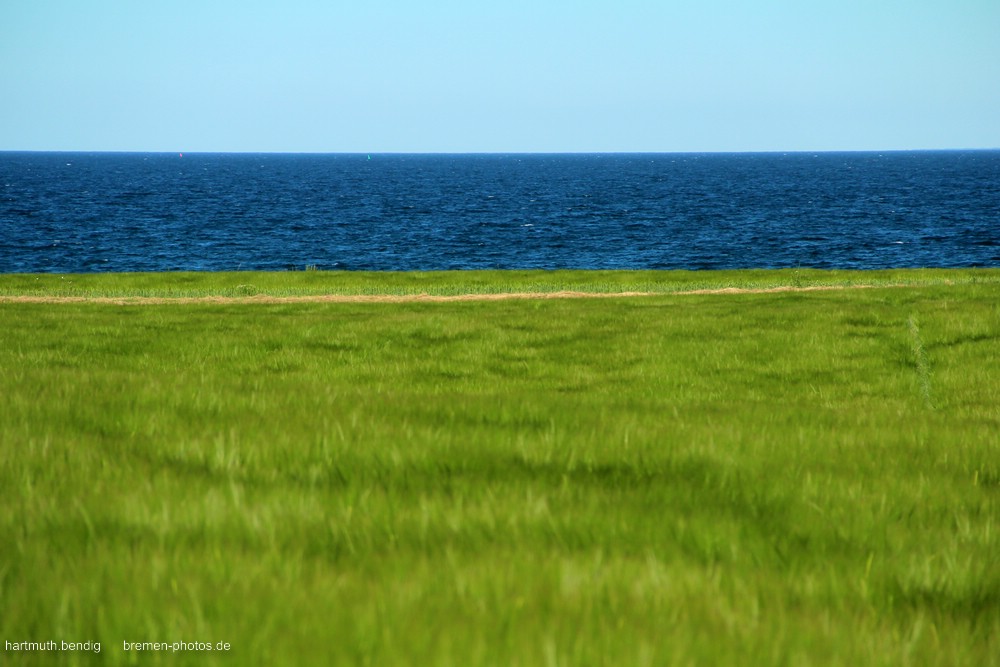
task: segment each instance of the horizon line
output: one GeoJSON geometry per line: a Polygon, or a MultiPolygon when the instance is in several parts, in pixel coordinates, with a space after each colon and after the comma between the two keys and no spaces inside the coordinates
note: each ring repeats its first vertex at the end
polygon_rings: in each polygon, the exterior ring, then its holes
{"type": "Polygon", "coordinates": [[[984,152],[1000,150],[1000,146],[992,147],[910,148],[854,149],[777,149],[743,150],[633,150],[615,151],[611,150],[525,151],[398,151],[394,150],[350,151],[246,150],[161,150],[121,149],[14,149],[0,148],[0,153],[126,154],[197,155],[340,155],[361,156],[368,155],[397,156],[401,155],[452,156],[477,155],[687,155],[782,154],[908,153],[927,152],[984,152]]]}

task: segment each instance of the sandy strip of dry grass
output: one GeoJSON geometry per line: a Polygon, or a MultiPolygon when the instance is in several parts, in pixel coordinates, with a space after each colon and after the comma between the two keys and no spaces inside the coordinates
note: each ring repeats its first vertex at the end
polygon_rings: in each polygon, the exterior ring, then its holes
{"type": "MultiPolygon", "coordinates": [[[[411,295],[346,295],[342,294],[283,296],[260,295],[248,296],[157,297],[101,297],[79,296],[50,296],[36,295],[0,296],[0,303],[91,303],[117,305],[204,304],[276,304],[299,303],[400,303],[423,302],[495,301],[506,300],[601,298],[621,298],[678,295],[747,294],[823,291],[872,288],[876,285],[852,285],[848,286],[781,286],[766,288],[740,288],[736,287],[686,290],[671,292],[641,292],[633,291],[606,293],[571,291],[541,292],[477,293],[454,295],[431,295],[426,293],[411,295]]],[[[902,285],[882,285],[879,287],[897,287],[902,285]]]]}
{"type": "Polygon", "coordinates": [[[488,301],[540,299],[617,298],[679,295],[746,294],[822,291],[871,288],[875,285],[854,285],[850,286],[782,286],[766,288],[723,288],[687,290],[672,292],[641,292],[633,291],[606,293],[571,291],[493,293],[449,295],[431,295],[426,293],[411,295],[345,295],[341,294],[286,296],[260,295],[231,297],[225,296],[181,297],[110,297],[25,295],[15,296],[0,296],[0,303],[92,303],[118,305],[203,304],[276,304],[299,303],[389,303],[433,302],[488,301]]]}

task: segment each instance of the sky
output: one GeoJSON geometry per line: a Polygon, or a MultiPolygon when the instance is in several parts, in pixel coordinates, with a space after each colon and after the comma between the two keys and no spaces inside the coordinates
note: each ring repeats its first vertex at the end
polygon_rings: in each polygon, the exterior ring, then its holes
{"type": "Polygon", "coordinates": [[[661,152],[873,150],[1000,148],[1000,0],[409,0],[0,0],[0,150],[292,152],[661,152]]]}

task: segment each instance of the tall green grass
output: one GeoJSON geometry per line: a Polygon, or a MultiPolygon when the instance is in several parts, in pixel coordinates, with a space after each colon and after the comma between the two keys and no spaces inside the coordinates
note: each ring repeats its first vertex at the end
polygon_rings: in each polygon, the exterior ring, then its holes
{"type": "MultiPolygon", "coordinates": [[[[1000,290],[974,273],[928,272],[915,287],[798,293],[662,296],[628,299],[378,304],[192,304],[188,306],[0,303],[0,641],[102,641],[102,653],[0,654],[2,664],[739,665],[997,665],[1000,654],[1000,290]],[[123,641],[229,641],[230,653],[125,653],[123,641]]],[[[461,276],[387,276],[387,291],[424,281],[455,290],[461,276]]],[[[127,288],[161,295],[177,285],[140,276],[120,278],[127,288]]],[[[226,277],[194,276],[195,289],[218,290],[226,277]]],[[[692,284],[729,283],[739,276],[690,275],[692,284]]],[[[600,283],[627,285],[634,277],[610,274],[600,283]]],[[[113,289],[95,278],[94,294],[113,289]]]]}

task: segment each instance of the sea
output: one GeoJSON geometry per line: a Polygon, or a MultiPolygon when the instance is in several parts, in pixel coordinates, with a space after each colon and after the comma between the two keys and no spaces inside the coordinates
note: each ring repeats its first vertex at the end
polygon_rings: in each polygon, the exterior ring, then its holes
{"type": "Polygon", "coordinates": [[[899,152],[710,154],[284,154],[0,152],[0,273],[281,270],[368,270],[389,271],[479,269],[718,269],[807,267],[834,269],[876,269],[910,267],[1000,267],[1000,150],[899,152]]]}

